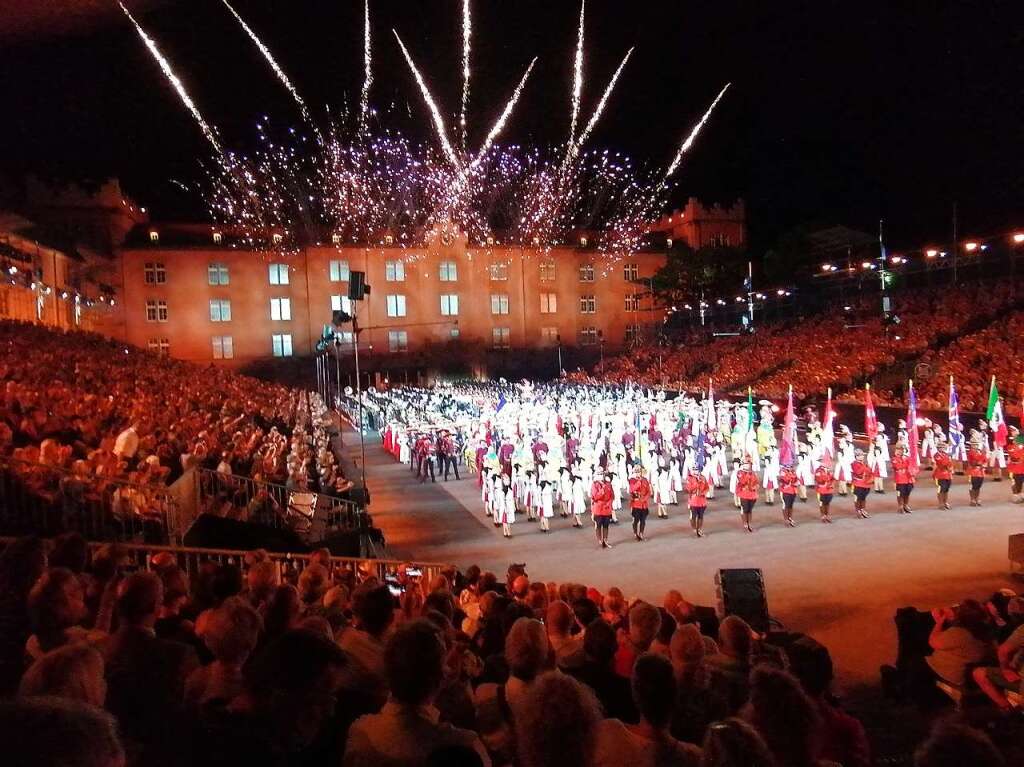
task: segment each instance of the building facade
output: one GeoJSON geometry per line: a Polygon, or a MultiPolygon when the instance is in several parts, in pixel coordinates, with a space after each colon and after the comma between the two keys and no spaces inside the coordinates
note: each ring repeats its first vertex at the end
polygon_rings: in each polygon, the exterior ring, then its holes
{"type": "Polygon", "coordinates": [[[728,207],[715,204],[706,207],[695,198],[689,198],[685,206],[664,216],[653,226],[653,230],[662,232],[673,241],[684,242],[695,250],[705,247],[742,247],[746,242],[745,203],[741,198],[728,207]]]}

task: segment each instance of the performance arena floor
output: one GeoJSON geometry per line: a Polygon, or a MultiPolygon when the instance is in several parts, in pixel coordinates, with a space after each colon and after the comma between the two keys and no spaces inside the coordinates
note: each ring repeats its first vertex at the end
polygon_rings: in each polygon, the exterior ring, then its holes
{"type": "MultiPolygon", "coordinates": [[[[692,602],[715,605],[714,576],[718,568],[757,567],[764,572],[770,613],[789,629],[809,633],[831,649],[842,684],[877,686],[879,665],[895,660],[896,632],[892,617],[899,606],[914,606],[923,609],[953,604],[968,596],[983,598],[1002,586],[1024,591],[1024,584],[1009,577],[1007,535],[1024,531],[1024,506],[1009,503],[1010,483],[987,481],[982,490],[982,508],[968,508],[964,479],[958,477],[950,496],[951,511],[937,511],[931,480],[921,479],[911,498],[912,516],[896,514],[894,491],[869,496],[867,521],[854,516],[851,497],[836,499],[832,506],[834,524],[820,524],[814,500],[795,506],[795,529],[782,524],[780,503],[770,507],[760,501],[754,512],[754,534],[744,533],[727,492],[720,492],[707,510],[704,539],[693,538],[684,506],[670,507],[668,519],[648,518],[646,543],[633,540],[627,511],[611,532],[612,549],[600,550],[589,522],[580,530],[556,514],[548,535],[521,516],[508,540],[483,512],[475,477],[419,484],[408,469],[383,450],[377,437],[366,437],[367,480],[372,495],[371,512],[395,557],[450,562],[464,568],[475,563],[502,576],[510,562],[525,562],[532,579],[584,582],[603,590],[615,584],[627,595],[660,603],[666,589],[677,588],[692,602]]],[[[346,442],[358,449],[358,436],[348,432],[346,442]]]]}

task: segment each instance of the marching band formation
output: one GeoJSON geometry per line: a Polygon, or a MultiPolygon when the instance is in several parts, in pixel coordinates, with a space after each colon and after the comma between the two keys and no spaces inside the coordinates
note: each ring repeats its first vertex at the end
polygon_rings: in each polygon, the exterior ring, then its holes
{"type": "Polygon", "coordinates": [[[608,532],[628,507],[635,540],[646,541],[646,522],[652,506],[658,518],[668,517],[670,507],[686,503],[694,536],[703,538],[705,509],[718,492],[729,492],[744,531],[754,533],[753,514],[759,501],[772,506],[780,499],[783,524],[794,527],[793,505],[815,494],[821,523],[832,523],[832,498],[853,494],[855,514],[866,520],[870,495],[894,486],[897,513],[911,514],[910,498],[916,483],[928,473],[936,486],[936,508],[949,509],[949,490],[955,472],[968,476],[970,506],[979,506],[986,475],[1000,481],[1005,469],[1013,478],[1012,501],[1024,503],[1024,436],[1001,420],[982,420],[964,436],[951,383],[948,435],[937,422],[918,418],[912,386],[907,418],[898,421],[893,438],[876,418],[868,389],[865,401],[865,434],[857,440],[847,424],[839,424],[829,396],[823,417],[808,408],[799,432],[791,393],[782,424],[775,423],[780,408],[770,402],[716,400],[710,387],[703,399],[634,387],[610,387],[563,383],[510,385],[503,382],[446,384],[427,389],[404,387],[366,394],[382,417],[384,447],[423,481],[460,479],[459,466],[475,476],[485,514],[510,538],[516,521],[534,522],[546,534],[557,517],[580,529],[589,516],[600,547],[609,548],[608,532]]]}

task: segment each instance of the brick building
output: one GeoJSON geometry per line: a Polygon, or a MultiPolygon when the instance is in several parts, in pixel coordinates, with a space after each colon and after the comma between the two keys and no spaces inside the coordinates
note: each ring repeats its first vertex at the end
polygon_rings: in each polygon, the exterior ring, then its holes
{"type": "Polygon", "coordinates": [[[662,232],[674,241],[684,241],[695,250],[703,247],[742,246],[746,243],[745,205],[742,198],[729,206],[723,207],[717,203],[707,207],[694,198],[689,198],[685,206],[663,217],[652,227],[654,231],[662,232]]]}

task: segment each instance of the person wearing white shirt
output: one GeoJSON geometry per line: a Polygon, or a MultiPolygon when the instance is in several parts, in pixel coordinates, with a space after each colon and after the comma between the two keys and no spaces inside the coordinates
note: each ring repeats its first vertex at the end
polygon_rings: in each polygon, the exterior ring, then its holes
{"type": "Polygon", "coordinates": [[[118,434],[114,446],[113,451],[115,455],[122,459],[130,459],[134,457],[139,447],[139,439],[138,430],[140,427],[139,421],[133,421],[128,427],[118,434]]]}

